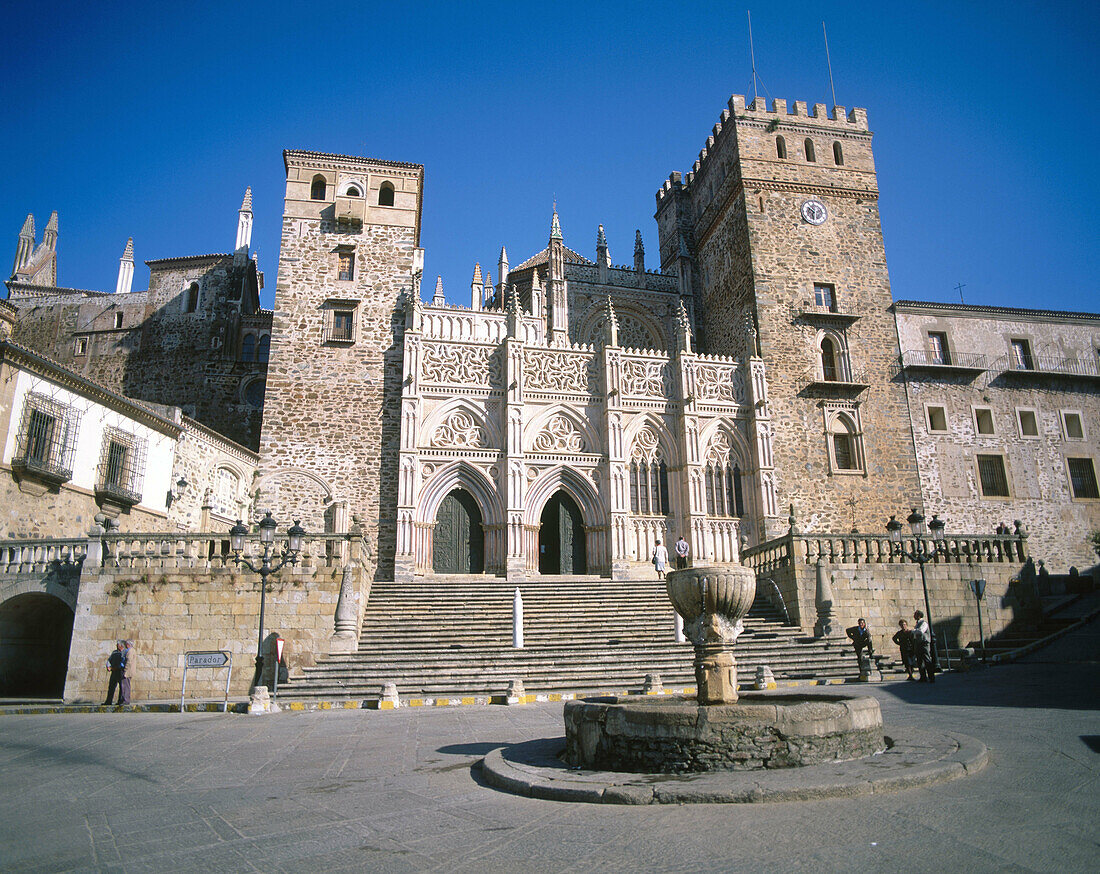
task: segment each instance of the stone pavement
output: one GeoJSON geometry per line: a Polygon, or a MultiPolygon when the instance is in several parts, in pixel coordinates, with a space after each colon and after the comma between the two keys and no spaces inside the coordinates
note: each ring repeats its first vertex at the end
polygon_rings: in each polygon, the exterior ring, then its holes
{"type": "Polygon", "coordinates": [[[0,803],[0,871],[425,871],[913,871],[1094,871],[1100,837],[1100,624],[1093,622],[1013,665],[942,677],[934,686],[903,682],[865,688],[880,701],[885,723],[969,734],[989,746],[991,763],[979,773],[953,782],[888,795],[760,805],[660,805],[637,807],[565,803],[512,796],[486,786],[474,765],[494,747],[562,734],[561,704],[286,713],[268,716],[132,713],[0,716],[0,762],[6,790],[0,803]]]}

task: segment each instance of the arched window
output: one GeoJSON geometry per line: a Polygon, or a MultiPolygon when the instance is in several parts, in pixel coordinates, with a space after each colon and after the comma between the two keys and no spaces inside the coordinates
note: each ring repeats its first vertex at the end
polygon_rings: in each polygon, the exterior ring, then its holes
{"type": "Polygon", "coordinates": [[[357,185],[352,184],[347,186],[345,193],[346,196],[351,197],[361,197],[361,191],[357,185]]]}
{"type": "Polygon", "coordinates": [[[311,192],[311,199],[316,200],[326,200],[327,186],[325,178],[322,174],[316,174],[312,181],[311,192]]]}
{"type": "Polygon", "coordinates": [[[833,142],[833,152],[835,165],[840,166],[844,164],[842,147],[839,141],[833,142]]]}
{"type": "Polygon", "coordinates": [[[270,336],[266,334],[260,337],[257,349],[256,360],[261,363],[267,363],[269,359],[270,340],[270,336]]]}
{"type": "Polygon", "coordinates": [[[833,469],[841,471],[853,471],[862,469],[862,463],[859,442],[859,433],[854,421],[845,414],[837,414],[833,420],[829,432],[830,450],[833,469]]]}
{"type": "Polygon", "coordinates": [[[841,369],[838,365],[838,354],[836,345],[831,337],[824,337],[821,342],[821,367],[822,377],[824,381],[838,381],[841,369]]]}
{"type": "Polygon", "coordinates": [[[247,384],[244,390],[244,401],[251,407],[255,409],[261,409],[263,406],[265,391],[265,382],[261,379],[257,379],[247,384]]]}
{"type": "Polygon", "coordinates": [[[807,162],[815,162],[816,160],[814,145],[811,139],[807,138],[804,143],[807,162]]]}
{"type": "Polygon", "coordinates": [[[394,186],[389,182],[383,182],[379,188],[378,201],[378,205],[385,206],[394,206],[394,186]]]}
{"type": "Polygon", "coordinates": [[[245,361],[252,361],[255,353],[255,344],[256,342],[254,334],[249,334],[244,337],[241,345],[240,360],[245,361]]]}
{"type": "Polygon", "coordinates": [[[712,438],[706,452],[706,467],[704,473],[707,508],[707,515],[714,517],[741,517],[744,513],[744,506],[741,483],[741,470],[731,449],[728,437],[723,431],[719,431],[712,438]]]}
{"type": "Polygon", "coordinates": [[[630,482],[631,510],[636,515],[668,515],[670,511],[668,476],[667,466],[660,449],[657,436],[649,427],[645,427],[637,436],[631,453],[630,482]]]}
{"type": "Polygon", "coordinates": [[[777,158],[782,159],[787,159],[787,153],[785,139],[781,136],[776,136],[776,148],[777,158]]]}
{"type": "Polygon", "coordinates": [[[199,284],[196,282],[192,282],[187,289],[185,304],[185,312],[191,313],[197,310],[199,299],[199,284]]]}
{"type": "Polygon", "coordinates": [[[237,498],[240,481],[239,476],[229,468],[217,468],[214,485],[214,496],[212,509],[214,513],[228,519],[232,519],[241,514],[237,498]]]}

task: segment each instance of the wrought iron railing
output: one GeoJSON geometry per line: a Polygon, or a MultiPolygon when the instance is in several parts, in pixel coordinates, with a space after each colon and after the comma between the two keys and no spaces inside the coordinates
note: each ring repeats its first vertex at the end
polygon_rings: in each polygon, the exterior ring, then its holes
{"type": "Polygon", "coordinates": [[[910,350],[902,352],[900,361],[903,367],[953,368],[972,370],[984,370],[988,368],[988,361],[985,355],[977,353],[937,353],[925,350],[910,350]]]}

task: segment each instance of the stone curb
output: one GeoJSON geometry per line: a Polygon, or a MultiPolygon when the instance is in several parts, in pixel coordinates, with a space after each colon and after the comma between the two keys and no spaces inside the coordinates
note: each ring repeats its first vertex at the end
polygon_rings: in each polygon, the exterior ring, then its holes
{"type": "MultiPolygon", "coordinates": [[[[445,707],[479,705],[507,705],[562,702],[588,697],[629,696],[643,696],[647,694],[634,689],[606,689],[556,693],[533,693],[522,696],[518,701],[505,695],[483,695],[428,698],[402,698],[399,707],[445,707]]],[[[0,715],[63,714],[132,712],[157,713],[180,713],[180,704],[162,701],[132,704],[120,707],[88,704],[62,704],[40,705],[34,704],[0,705],[0,715]]],[[[306,712],[322,710],[387,710],[396,709],[392,703],[373,698],[297,700],[280,698],[277,702],[281,712],[306,712]]],[[[853,678],[826,678],[817,680],[790,680],[777,682],[777,688],[787,688],[864,683],[853,678]]],[[[222,702],[199,702],[185,705],[185,712],[222,712],[222,702]]],[[[664,695],[694,695],[697,688],[665,686],[664,695]]],[[[228,713],[247,713],[248,700],[234,701],[230,700],[228,713]]],[[[755,687],[750,682],[738,686],[740,691],[753,691],[755,687]]]]}
{"type": "Polygon", "coordinates": [[[988,762],[988,750],[982,742],[963,734],[904,728],[887,731],[892,746],[883,753],[860,760],[769,771],[740,771],[682,775],[656,775],[572,770],[557,758],[564,745],[564,738],[543,739],[494,750],[482,759],[481,770],[485,781],[498,789],[522,796],[557,801],[615,804],[765,803],[871,796],[930,786],[979,772],[988,762]]]}

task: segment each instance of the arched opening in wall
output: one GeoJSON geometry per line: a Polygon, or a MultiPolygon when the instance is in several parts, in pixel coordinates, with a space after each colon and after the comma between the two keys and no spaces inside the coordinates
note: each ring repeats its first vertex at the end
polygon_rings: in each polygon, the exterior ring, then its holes
{"type": "Polygon", "coordinates": [[[345,195],[349,197],[361,197],[361,191],[357,185],[351,184],[346,188],[345,195]]]}
{"type": "Polygon", "coordinates": [[[540,574],[564,575],[583,574],[587,572],[586,561],[586,539],[581,511],[571,496],[560,489],[547,501],[540,518],[539,541],[539,570],[540,574]]]}
{"type": "Polygon", "coordinates": [[[267,363],[269,359],[270,345],[270,335],[265,334],[261,336],[257,347],[256,360],[261,363],[267,363]]]}
{"type": "Polygon", "coordinates": [[[245,387],[243,393],[243,397],[246,404],[254,409],[261,409],[264,403],[265,389],[265,381],[261,379],[257,379],[248,383],[245,387]]]}
{"type": "Polygon", "coordinates": [[[787,159],[787,151],[784,137],[780,136],[776,136],[776,150],[777,158],[782,159],[787,159]]]}
{"type": "Polygon", "coordinates": [[[862,470],[862,460],[860,448],[859,433],[854,421],[846,415],[838,413],[832,421],[829,434],[831,459],[834,471],[857,471],[862,470]]]}
{"type": "Polygon", "coordinates": [[[393,185],[389,182],[383,182],[379,188],[378,201],[378,205],[383,206],[394,206],[394,196],[395,190],[393,185]]]}
{"type": "Polygon", "coordinates": [[[841,143],[838,141],[833,143],[834,164],[841,167],[844,163],[841,143]]]}
{"type": "Polygon", "coordinates": [[[814,145],[811,139],[807,138],[804,143],[806,158],[807,162],[816,162],[816,157],[814,145]]]}
{"type": "Polygon", "coordinates": [[[484,537],[481,512],[474,497],[464,489],[453,489],[443,500],[436,515],[436,520],[433,536],[433,572],[437,574],[467,574],[482,573],[484,566],[484,537]]]}
{"type": "Polygon", "coordinates": [[[318,174],[313,177],[311,188],[311,199],[316,200],[326,200],[327,184],[324,175],[318,174]]]}
{"type": "Polygon", "coordinates": [[[187,289],[185,303],[185,312],[189,313],[196,312],[199,299],[199,284],[196,282],[192,282],[187,289]]]}
{"type": "MultiPolygon", "coordinates": [[[[12,598],[0,605],[0,697],[25,697],[62,698],[75,613],[62,600],[44,593],[27,593],[12,598]]],[[[107,677],[103,670],[104,689],[107,677]]]]}
{"type": "Polygon", "coordinates": [[[843,369],[839,350],[834,340],[826,335],[821,342],[821,356],[820,354],[822,379],[828,382],[842,381],[843,369]]]}
{"type": "Polygon", "coordinates": [[[254,357],[255,353],[256,337],[252,334],[247,334],[242,340],[240,356],[240,360],[245,361],[252,361],[254,357]]]}

